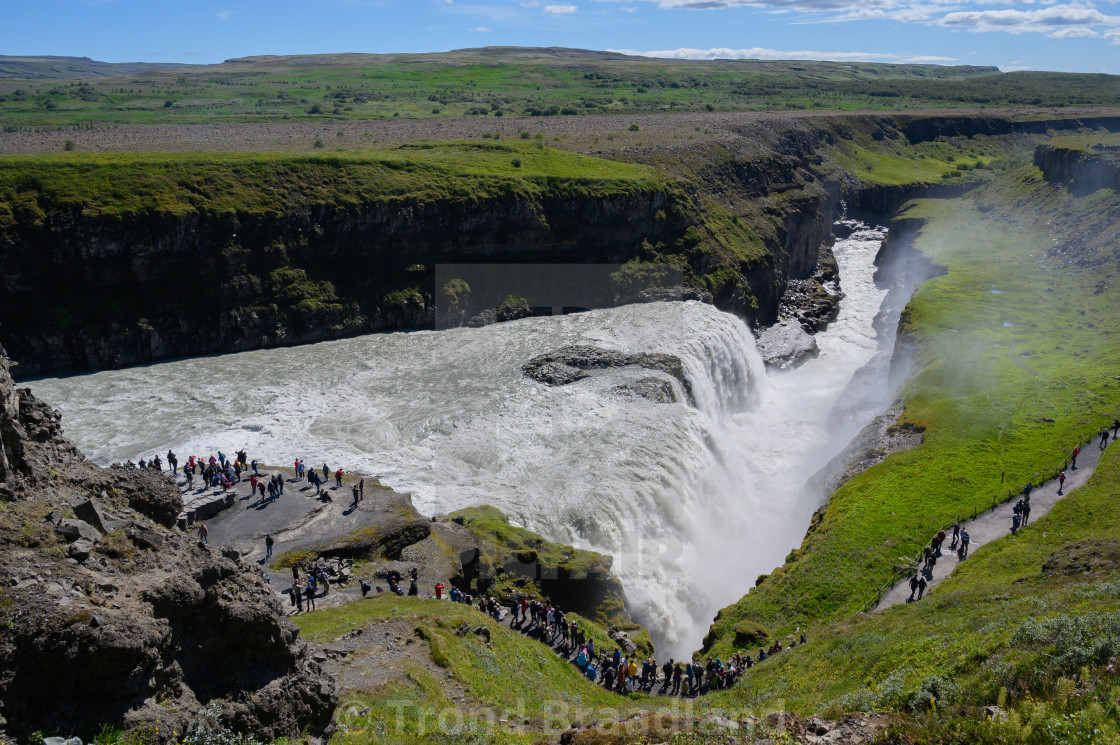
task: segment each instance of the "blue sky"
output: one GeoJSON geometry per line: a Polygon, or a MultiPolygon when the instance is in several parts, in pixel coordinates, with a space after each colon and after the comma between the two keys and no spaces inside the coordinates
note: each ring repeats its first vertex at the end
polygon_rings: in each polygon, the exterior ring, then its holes
{"type": "Polygon", "coordinates": [[[996,65],[1005,70],[1024,69],[1120,73],[1120,3],[1085,0],[487,0],[48,0],[3,0],[0,53],[12,55],[50,54],[84,56],[107,61],[218,62],[228,58],[260,54],[439,51],[488,45],[561,46],[691,58],[740,57],[996,65]]]}

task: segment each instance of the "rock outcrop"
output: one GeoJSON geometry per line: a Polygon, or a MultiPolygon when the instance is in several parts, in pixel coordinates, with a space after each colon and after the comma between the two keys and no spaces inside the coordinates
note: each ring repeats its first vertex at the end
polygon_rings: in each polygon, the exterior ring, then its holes
{"type": "Polygon", "coordinates": [[[168,527],[182,505],[176,488],[153,470],[100,468],[86,460],[62,435],[59,414],[24,390],[15,391],[4,356],[0,354],[0,429],[4,438],[4,469],[0,474],[0,575],[7,579],[0,598],[0,740],[26,742],[32,731],[92,737],[104,726],[145,732],[152,742],[178,742],[203,705],[216,703],[227,726],[266,739],[327,733],[337,697],[333,683],[310,657],[296,627],[285,618],[259,570],[168,527]]]}
{"type": "Polygon", "coordinates": [[[589,345],[570,345],[534,358],[522,365],[522,371],[527,377],[549,386],[566,385],[590,376],[587,371],[632,366],[637,366],[665,373],[677,379],[686,390],[690,392],[690,385],[684,373],[683,363],[680,358],[670,354],[656,353],[628,354],[589,345]]]}

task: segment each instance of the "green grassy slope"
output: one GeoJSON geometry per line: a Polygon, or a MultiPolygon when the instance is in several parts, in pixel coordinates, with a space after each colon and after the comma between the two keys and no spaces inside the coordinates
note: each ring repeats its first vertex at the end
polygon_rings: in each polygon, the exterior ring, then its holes
{"type": "Polygon", "coordinates": [[[13,156],[0,159],[0,226],[31,211],[32,217],[56,209],[78,208],[87,216],[114,216],[161,213],[176,216],[195,213],[232,213],[278,215],[291,207],[293,198],[301,205],[343,206],[404,199],[423,202],[442,199],[473,200],[520,195],[599,196],[628,192],[664,190],[666,181],[650,168],[603,160],[530,144],[446,143],[375,150],[333,152],[329,155],[249,154],[67,154],[33,157],[13,156]]]}
{"type": "Polygon", "coordinates": [[[1023,168],[998,178],[971,197],[955,200],[928,200],[912,206],[903,216],[928,220],[914,246],[932,261],[948,268],[948,274],[926,282],[915,295],[904,318],[904,335],[916,352],[915,374],[902,392],[907,404],[902,420],[926,428],[924,445],[895,455],[847,483],[834,494],[821,521],[787,563],[737,603],[721,611],[707,644],[716,654],[729,652],[735,624],[747,618],[780,633],[844,617],[866,606],[897,564],[906,562],[945,521],[986,508],[993,500],[1058,466],[1074,444],[1110,419],[1120,405],[1120,391],[1113,377],[1120,368],[1120,326],[1109,321],[1120,294],[1115,284],[1115,250],[1120,196],[1110,190],[1075,199],[1060,187],[1044,184],[1037,169],[1023,168]]]}
{"type": "Polygon", "coordinates": [[[84,126],[117,123],[191,123],[475,116],[583,114],[662,111],[827,109],[832,110],[891,110],[934,107],[1120,105],[1120,76],[1025,72],[1004,74],[984,67],[790,61],[730,60],[700,61],[654,59],[579,50],[505,48],[456,51],[442,54],[326,55],[245,58],[215,65],[148,71],[97,67],[97,77],[87,76],[96,64],[74,65],[74,79],[43,79],[66,74],[58,63],[11,62],[6,68],[26,79],[0,76],[0,125],[5,127],[84,126]]]}
{"type": "Polygon", "coordinates": [[[1120,735],[1115,672],[1103,670],[1120,650],[1120,540],[1115,527],[1120,519],[1120,448],[1107,450],[1090,482],[1057,504],[1049,514],[1017,534],[982,546],[925,600],[868,616],[858,616],[819,628],[810,643],[755,666],[737,690],[716,695],[717,700],[745,702],[757,694],[781,702],[794,711],[893,709],[921,713],[928,709],[932,698],[948,715],[918,719],[904,730],[919,742],[1115,742],[1120,735]],[[1017,722],[981,728],[974,713],[958,718],[951,706],[998,705],[1018,712],[1017,722]]]}
{"type": "Polygon", "coordinates": [[[467,605],[384,595],[297,617],[302,632],[313,641],[326,641],[363,627],[375,636],[381,622],[403,621],[410,627],[439,672],[433,672],[420,656],[393,662],[393,669],[382,671],[389,680],[371,687],[343,687],[337,720],[342,726],[331,742],[337,743],[397,743],[414,741],[461,742],[471,740],[501,742],[534,742],[542,735],[543,718],[561,710],[608,710],[622,714],[635,708],[634,703],[593,684],[543,644],[508,629],[467,605]],[[449,720],[455,732],[436,727],[436,714],[450,709],[459,713],[449,720]],[[473,631],[483,625],[491,632],[489,645],[473,631]],[[464,622],[473,632],[460,636],[454,630],[464,622]],[[457,702],[449,702],[451,687],[458,691],[457,702]]]}

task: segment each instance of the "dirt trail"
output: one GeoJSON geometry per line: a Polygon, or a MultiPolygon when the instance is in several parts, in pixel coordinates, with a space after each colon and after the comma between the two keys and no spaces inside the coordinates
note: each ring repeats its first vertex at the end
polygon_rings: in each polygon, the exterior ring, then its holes
{"type": "MultiPolygon", "coordinates": [[[[1059,500],[1088,481],[1096,467],[1102,452],[1099,446],[1099,438],[1093,438],[1083,447],[1078,459],[1078,469],[1066,469],[1067,476],[1062,495],[1058,494],[1058,483],[1056,479],[1039,486],[1031,492],[1031,509],[1027,531],[1040,518],[1046,515],[1059,500]]],[[[962,522],[962,530],[970,534],[969,554],[981,546],[1010,534],[1014,505],[1017,499],[1013,499],[966,522],[962,522]]],[[[958,550],[949,550],[950,534],[933,570],[923,573],[928,583],[926,595],[956,568],[962,560],[958,550]]],[[[910,602],[909,579],[901,581],[883,595],[872,612],[881,611],[899,603],[910,602]]]]}

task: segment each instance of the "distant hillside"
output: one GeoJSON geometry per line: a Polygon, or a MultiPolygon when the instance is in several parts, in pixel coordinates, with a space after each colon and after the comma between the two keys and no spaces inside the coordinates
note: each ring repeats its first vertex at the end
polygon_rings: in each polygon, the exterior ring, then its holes
{"type": "Polygon", "coordinates": [[[51,56],[31,56],[27,57],[0,55],[0,78],[27,79],[58,79],[127,76],[146,72],[176,70],[193,66],[169,63],[110,63],[93,60],[87,57],[51,56]]]}
{"type": "Polygon", "coordinates": [[[601,114],[705,111],[874,110],[1043,106],[1120,106],[1120,76],[1034,72],[1001,73],[994,67],[810,61],[731,60],[680,60],[638,57],[618,53],[559,48],[488,47],[422,54],[340,54],[244,57],[212,65],[106,64],[78,58],[0,58],[0,127],[7,130],[128,124],[177,124],[305,120],[321,122],[348,120],[528,116],[577,116],[601,114]],[[62,84],[64,79],[78,79],[82,85],[62,84]]]}

